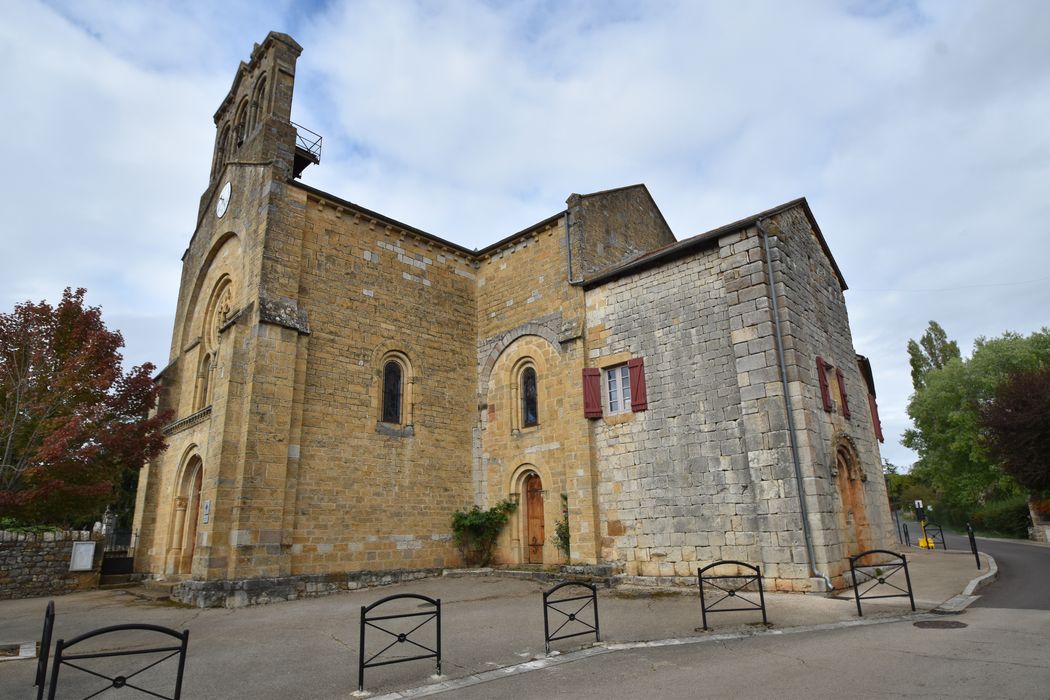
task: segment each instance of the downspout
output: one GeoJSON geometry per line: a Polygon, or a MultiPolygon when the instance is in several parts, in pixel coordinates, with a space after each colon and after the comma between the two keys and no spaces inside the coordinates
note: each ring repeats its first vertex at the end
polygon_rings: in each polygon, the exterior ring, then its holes
{"type": "Polygon", "coordinates": [[[782,333],[768,233],[763,220],[759,219],[755,224],[763,239],[767,274],[774,325],[774,334],[779,362],[780,371],[794,471],[798,489],[803,532],[809,567],[812,576],[823,579],[829,591],[834,590],[831,580],[827,575],[817,570],[815,552],[812,542],[807,504],[798,446],[798,441],[789,386],[782,333]]]}

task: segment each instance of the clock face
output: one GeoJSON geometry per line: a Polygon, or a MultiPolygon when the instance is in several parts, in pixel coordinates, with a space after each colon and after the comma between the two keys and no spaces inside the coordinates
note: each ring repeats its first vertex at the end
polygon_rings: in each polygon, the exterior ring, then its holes
{"type": "Polygon", "coordinates": [[[228,209],[232,189],[229,180],[223,187],[217,199],[215,211],[218,218],[222,218],[228,209]]]}

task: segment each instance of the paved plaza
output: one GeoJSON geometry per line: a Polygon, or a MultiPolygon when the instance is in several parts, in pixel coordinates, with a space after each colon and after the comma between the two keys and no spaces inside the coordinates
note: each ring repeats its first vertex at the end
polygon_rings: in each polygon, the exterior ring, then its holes
{"type": "MultiPolygon", "coordinates": [[[[601,644],[584,637],[554,643],[552,657],[544,654],[542,592],[551,584],[522,578],[472,574],[448,576],[318,598],[240,609],[192,609],[146,598],[137,589],[82,592],[56,598],[55,639],[69,638],[100,626],[131,622],[156,624],[190,632],[183,697],[188,698],[347,698],[356,690],[360,608],[388,595],[409,592],[441,599],[443,614],[443,676],[433,678],[433,661],[418,661],[367,670],[366,687],[371,694],[422,692],[425,685],[461,689],[534,669],[632,649],[651,647],[651,642],[685,646],[757,637],[780,637],[762,644],[787,644],[792,633],[882,623],[912,615],[906,598],[866,602],[864,619],[859,621],[852,596],[835,598],[813,595],[766,593],[769,626],[762,627],[758,612],[725,613],[710,618],[711,631],[702,632],[699,601],[695,587],[680,589],[600,589],[599,597],[601,644]]],[[[919,615],[956,598],[976,576],[988,575],[988,563],[979,573],[969,552],[927,552],[912,549],[908,555],[919,615]]],[[[0,643],[24,642],[39,639],[46,598],[0,602],[0,643]]],[[[0,698],[32,697],[34,661],[11,661],[0,664],[0,698]]]]}

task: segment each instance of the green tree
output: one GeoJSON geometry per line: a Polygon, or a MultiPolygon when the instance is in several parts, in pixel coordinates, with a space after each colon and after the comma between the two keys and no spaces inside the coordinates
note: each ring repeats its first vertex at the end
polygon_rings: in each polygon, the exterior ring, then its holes
{"type": "Polygon", "coordinates": [[[936,321],[931,320],[927,329],[919,341],[909,340],[907,347],[911,369],[911,375],[913,386],[917,392],[926,385],[926,375],[932,370],[944,368],[952,360],[961,358],[960,350],[956,342],[948,340],[946,333],[936,321]]]}
{"type": "Polygon", "coordinates": [[[933,367],[922,377],[923,386],[917,389],[907,407],[915,427],[905,432],[902,444],[916,451],[919,457],[911,472],[921,481],[930,484],[948,503],[976,505],[990,499],[1015,496],[1022,491],[1016,481],[999,466],[999,462],[989,451],[983,436],[980,415],[981,408],[992,401],[997,388],[1013,373],[1036,368],[1050,360],[1050,329],[1044,329],[1026,338],[1013,332],[991,339],[978,338],[970,359],[951,358],[941,367],[933,367]]]}
{"type": "Polygon", "coordinates": [[[14,518],[25,524],[77,525],[98,518],[107,506],[119,501],[119,490],[129,476],[165,447],[161,427],[168,419],[168,415],[147,416],[156,403],[158,388],[150,379],[151,365],[138,366],[125,374],[121,367],[122,335],[105,328],[99,307],[84,306],[85,289],[65,290],[61,301],[55,308],[45,302],[17,304],[12,314],[0,314],[0,517],[14,518]]]}
{"type": "Polygon", "coordinates": [[[1050,491],[1050,363],[1034,370],[1017,372],[997,387],[993,400],[981,408],[980,418],[989,452],[1016,481],[1035,495],[1050,491]]]}

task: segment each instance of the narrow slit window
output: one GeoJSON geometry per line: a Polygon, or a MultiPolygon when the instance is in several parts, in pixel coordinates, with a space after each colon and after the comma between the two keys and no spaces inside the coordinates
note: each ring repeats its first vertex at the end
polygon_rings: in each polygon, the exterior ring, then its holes
{"type": "Polygon", "coordinates": [[[534,367],[526,367],[522,372],[521,376],[522,416],[522,423],[523,427],[530,427],[538,425],[537,375],[534,367]]]}
{"type": "Polygon", "coordinates": [[[401,365],[395,361],[388,361],[384,367],[383,400],[382,421],[386,423],[401,424],[403,371],[401,365]]]}

